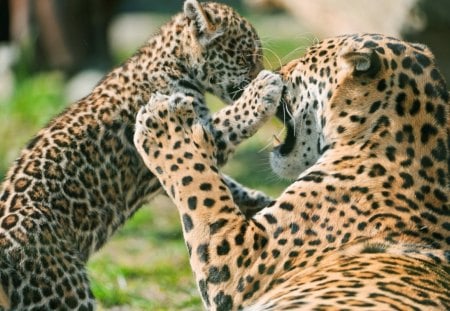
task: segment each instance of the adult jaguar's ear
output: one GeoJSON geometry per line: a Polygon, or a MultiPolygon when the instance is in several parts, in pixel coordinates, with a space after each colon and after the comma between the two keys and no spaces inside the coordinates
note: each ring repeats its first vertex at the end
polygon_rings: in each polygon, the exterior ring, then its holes
{"type": "Polygon", "coordinates": [[[375,77],[381,69],[381,62],[379,57],[376,51],[372,49],[368,48],[356,50],[346,52],[341,56],[353,70],[353,76],[367,76],[371,78],[375,77]]]}
{"type": "Polygon", "coordinates": [[[187,18],[192,21],[192,26],[196,37],[201,45],[205,47],[213,40],[223,34],[223,31],[216,25],[210,19],[207,14],[203,8],[197,0],[186,0],[184,3],[184,12],[187,18]]]}

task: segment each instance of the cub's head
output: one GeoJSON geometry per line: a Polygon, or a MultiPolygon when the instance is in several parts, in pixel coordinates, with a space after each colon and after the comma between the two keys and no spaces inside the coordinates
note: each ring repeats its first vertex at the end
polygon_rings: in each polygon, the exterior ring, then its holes
{"type": "Polygon", "coordinates": [[[449,97],[446,85],[435,65],[434,58],[429,49],[423,45],[405,42],[394,38],[376,34],[358,34],[335,37],[325,40],[309,48],[304,56],[287,64],[281,68],[280,72],[285,82],[286,88],[277,116],[286,124],[287,131],[286,140],[271,153],[271,165],[274,171],[283,177],[296,178],[329,150],[336,148],[351,148],[356,154],[371,147],[375,141],[379,144],[390,140],[397,145],[396,135],[405,128],[413,128],[418,138],[414,143],[416,150],[422,149],[423,140],[419,139],[423,132],[431,128],[433,133],[442,131],[438,127],[448,127],[448,105],[449,97]]]}
{"type": "Polygon", "coordinates": [[[222,4],[210,2],[200,3],[196,0],[186,0],[184,4],[184,15],[186,19],[188,31],[188,44],[191,48],[189,57],[190,61],[189,66],[195,78],[202,88],[216,95],[229,104],[241,95],[243,89],[257,74],[262,68],[262,51],[259,38],[252,25],[231,8],[222,4]]]}

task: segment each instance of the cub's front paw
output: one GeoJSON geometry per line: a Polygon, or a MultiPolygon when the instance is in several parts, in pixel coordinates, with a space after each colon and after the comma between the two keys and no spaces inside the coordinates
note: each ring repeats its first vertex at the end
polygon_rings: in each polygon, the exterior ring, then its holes
{"type": "Polygon", "coordinates": [[[259,99],[256,103],[261,105],[267,116],[274,114],[280,101],[284,85],[280,75],[267,70],[262,70],[255,79],[251,82],[250,87],[247,88],[249,97],[259,99]]]}

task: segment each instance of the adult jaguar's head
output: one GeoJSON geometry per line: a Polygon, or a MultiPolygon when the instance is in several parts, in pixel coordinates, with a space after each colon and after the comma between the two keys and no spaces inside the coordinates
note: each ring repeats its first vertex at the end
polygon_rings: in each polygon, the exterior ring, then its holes
{"type": "Polygon", "coordinates": [[[262,59],[262,51],[259,38],[253,26],[233,9],[223,4],[209,2],[200,4],[195,0],[186,0],[184,6],[184,13],[189,31],[187,38],[189,66],[197,82],[201,83],[202,88],[218,96],[226,102],[230,103],[241,95],[243,89],[257,74],[263,68],[262,59]]]}
{"type": "MultiPolygon", "coordinates": [[[[299,174],[312,165],[328,150],[343,146],[354,148],[355,153],[392,138],[394,142],[410,135],[415,135],[413,144],[404,151],[412,153],[414,148],[422,149],[441,127],[448,127],[448,92],[444,81],[435,66],[433,54],[424,45],[407,43],[393,38],[375,34],[347,35],[329,39],[311,47],[303,57],[287,64],[280,71],[285,81],[286,87],[283,104],[279,107],[277,116],[286,123],[287,131],[286,140],[271,153],[271,165],[275,172],[286,178],[296,178],[299,174]]],[[[436,141],[429,144],[438,144],[443,143],[436,141]]]]}

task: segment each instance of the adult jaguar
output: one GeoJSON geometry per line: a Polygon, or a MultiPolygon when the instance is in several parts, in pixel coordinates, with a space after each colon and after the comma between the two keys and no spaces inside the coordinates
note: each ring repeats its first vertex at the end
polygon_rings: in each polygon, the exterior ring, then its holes
{"type": "Polygon", "coordinates": [[[274,203],[248,219],[241,213],[216,165],[217,148],[208,130],[198,123],[186,125],[185,119],[196,118],[189,98],[179,96],[154,98],[138,116],[134,142],[146,164],[158,177],[179,209],[191,263],[205,306],[212,310],[450,310],[450,206],[449,202],[450,158],[449,93],[427,47],[376,34],[362,34],[331,38],[311,47],[303,57],[284,66],[280,71],[285,81],[284,104],[280,105],[277,115],[287,123],[287,139],[273,151],[271,165],[280,175],[297,178],[274,203]],[[161,160],[169,153],[174,159],[181,158],[184,164],[175,172],[170,171],[171,162],[161,160]],[[191,157],[185,157],[182,152],[164,148],[178,141],[190,151],[191,157]],[[159,137],[153,131],[166,124],[169,130],[159,137]]]}
{"type": "MultiPolygon", "coordinates": [[[[22,152],[14,165],[9,171],[0,191],[0,309],[24,310],[31,309],[68,309],[89,310],[94,308],[94,299],[89,287],[85,264],[92,253],[101,247],[123,222],[161,189],[157,178],[147,170],[133,144],[133,135],[137,110],[145,104],[153,93],[169,94],[179,92],[194,98],[195,109],[205,124],[213,131],[219,147],[220,162],[224,163],[237,144],[254,132],[264,119],[276,112],[273,106],[262,104],[269,84],[269,90],[281,93],[281,77],[265,71],[251,83],[237,102],[211,117],[205,104],[204,93],[210,91],[230,104],[241,92],[243,87],[263,68],[260,42],[253,27],[228,6],[216,3],[199,4],[196,0],[185,0],[184,13],[177,15],[127,61],[107,75],[88,96],[70,106],[41,130],[22,152]],[[246,105],[251,99],[257,107],[246,105]]],[[[264,204],[267,197],[240,187],[229,178],[229,185],[234,188],[236,199],[251,208],[264,204]]]]}

